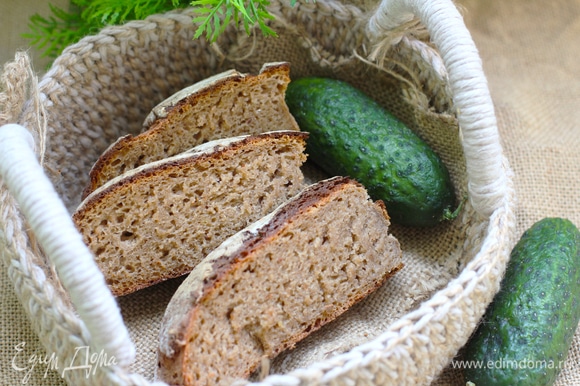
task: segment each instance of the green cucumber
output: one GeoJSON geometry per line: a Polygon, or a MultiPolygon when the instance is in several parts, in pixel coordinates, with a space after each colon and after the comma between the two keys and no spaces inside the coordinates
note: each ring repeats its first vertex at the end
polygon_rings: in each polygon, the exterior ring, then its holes
{"type": "Polygon", "coordinates": [[[308,77],[291,81],[286,92],[286,102],[301,130],[309,132],[306,151],[313,162],[329,174],[348,176],[359,181],[366,187],[371,197],[384,202],[393,223],[412,226],[433,226],[445,219],[453,217],[455,195],[448,171],[438,155],[417,135],[375,101],[359,90],[345,82],[328,78],[308,77]]]}
{"type": "Polygon", "coordinates": [[[463,365],[465,378],[478,386],[497,385],[531,385],[536,386],[553,384],[560,370],[565,366],[567,355],[580,319],[580,230],[569,220],[558,218],[545,218],[536,223],[524,233],[514,248],[499,291],[486,311],[481,323],[464,348],[463,365]]]}

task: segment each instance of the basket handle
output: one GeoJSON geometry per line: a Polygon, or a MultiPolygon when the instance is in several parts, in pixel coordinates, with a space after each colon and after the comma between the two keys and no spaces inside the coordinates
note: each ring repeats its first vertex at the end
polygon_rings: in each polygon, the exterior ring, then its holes
{"type": "Polygon", "coordinates": [[[76,229],[68,212],[39,163],[33,150],[34,146],[33,137],[27,129],[17,124],[8,124],[0,127],[0,175],[5,185],[14,198],[47,256],[55,266],[63,285],[67,290],[78,313],[90,333],[93,347],[98,351],[102,350],[110,357],[114,357],[119,365],[124,366],[132,363],[136,351],[121,317],[120,311],[112,294],[106,285],[103,275],[94,261],[93,255],[84,243],[80,234],[76,229]]]}
{"type": "Polygon", "coordinates": [[[368,24],[369,37],[376,42],[388,31],[416,17],[420,20],[430,33],[431,39],[438,49],[448,73],[449,83],[457,115],[465,158],[469,183],[468,188],[470,199],[474,209],[483,216],[488,217],[497,209],[502,206],[506,196],[507,174],[502,164],[504,159],[493,104],[477,49],[465,24],[461,15],[451,0],[382,0],[375,12],[371,17],[368,24]]]}

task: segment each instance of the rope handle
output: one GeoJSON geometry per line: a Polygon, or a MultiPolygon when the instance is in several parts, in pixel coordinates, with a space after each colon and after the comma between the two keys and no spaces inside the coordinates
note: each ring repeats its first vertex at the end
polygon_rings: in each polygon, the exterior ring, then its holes
{"type": "Polygon", "coordinates": [[[502,165],[503,155],[493,103],[477,49],[459,11],[451,0],[382,0],[375,12],[371,17],[367,26],[370,39],[377,41],[390,30],[411,20],[414,16],[418,18],[429,32],[432,41],[438,49],[448,74],[449,83],[453,100],[456,110],[467,168],[469,197],[476,212],[485,217],[489,217],[497,209],[501,207],[506,197],[507,175],[502,165]]]}
{"type": "Polygon", "coordinates": [[[55,266],[62,284],[66,288],[81,319],[85,323],[95,350],[105,352],[110,357],[114,357],[119,365],[124,366],[130,364],[135,358],[135,349],[121,316],[120,311],[112,294],[106,285],[104,277],[94,261],[93,255],[83,241],[63,203],[40,165],[34,152],[34,141],[30,132],[22,126],[15,124],[0,125],[0,175],[6,187],[16,200],[38,241],[48,257],[55,266]]]}

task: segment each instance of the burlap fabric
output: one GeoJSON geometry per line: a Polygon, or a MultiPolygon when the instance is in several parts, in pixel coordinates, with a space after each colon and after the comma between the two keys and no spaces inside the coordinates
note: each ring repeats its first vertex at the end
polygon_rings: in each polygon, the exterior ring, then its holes
{"type": "MultiPolygon", "coordinates": [[[[548,5],[538,2],[516,3],[464,1],[464,16],[480,50],[491,87],[504,149],[514,171],[519,202],[516,229],[510,228],[511,215],[504,215],[502,224],[475,212],[469,200],[457,221],[426,231],[393,226],[403,248],[406,268],[371,297],[270,364],[270,373],[285,374],[278,381],[321,381],[387,384],[462,384],[460,371],[452,369],[450,362],[475,325],[494,292],[505,264],[505,252],[525,228],[543,216],[558,215],[580,224],[578,130],[573,77],[576,69],[574,41],[580,3],[562,0],[548,5]],[[381,353],[389,352],[385,361],[380,360],[381,353]]],[[[383,36],[386,48],[372,61],[368,59],[374,48],[366,33],[367,17],[374,5],[343,5],[323,0],[313,4],[299,3],[295,8],[272,6],[279,19],[273,25],[281,37],[267,40],[257,34],[247,37],[231,29],[213,46],[193,39],[189,13],[174,13],[107,30],[66,50],[37,86],[24,57],[5,68],[1,123],[19,122],[33,131],[44,168],[70,211],[77,205],[90,166],[103,149],[121,134],[139,132],[142,120],[154,104],[184,86],[227,68],[256,72],[264,61],[290,60],[293,77],[316,74],[346,79],[372,95],[418,132],[438,151],[451,171],[459,198],[468,195],[468,179],[455,106],[439,56],[431,50],[425,30],[412,22],[383,36]]],[[[89,375],[82,371],[61,372],[78,350],[90,342],[86,328],[71,312],[68,297],[49,268],[42,275],[35,266],[47,266],[12,197],[3,188],[2,197],[3,286],[1,378],[12,384],[146,384],[153,378],[158,327],[163,310],[179,281],[169,282],[120,299],[119,306],[137,350],[136,361],[127,369],[97,365],[89,375]],[[58,358],[59,371],[46,371],[50,365],[28,361],[46,358],[46,353],[58,358]]],[[[575,345],[559,382],[563,385],[574,384],[580,373],[580,346],[575,345]]],[[[277,378],[268,377],[264,383],[273,385],[277,378]]],[[[510,194],[507,201],[511,209],[514,201],[510,194]]]]}

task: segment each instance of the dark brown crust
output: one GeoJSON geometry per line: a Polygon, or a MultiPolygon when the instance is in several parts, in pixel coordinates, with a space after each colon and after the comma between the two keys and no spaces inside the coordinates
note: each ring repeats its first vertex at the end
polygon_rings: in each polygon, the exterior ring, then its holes
{"type": "MultiPolygon", "coordinates": [[[[217,81],[210,86],[205,88],[201,91],[182,99],[173,106],[168,106],[166,110],[167,116],[156,120],[143,132],[136,136],[129,134],[120,138],[102,154],[92,167],[89,173],[89,182],[87,186],[83,191],[81,199],[84,199],[99,186],[99,177],[104,167],[109,164],[111,159],[134,144],[140,142],[158,132],[164,130],[166,122],[173,119],[171,112],[177,110],[181,107],[187,105],[195,105],[196,101],[210,94],[232,82],[240,82],[247,78],[248,74],[238,74],[238,76],[233,76],[226,79],[222,79],[217,81]]],[[[290,68],[289,63],[283,62],[270,65],[253,78],[264,74],[275,73],[281,70],[289,80],[289,76],[290,68]]]]}
{"type": "Polygon", "coordinates": [[[235,74],[235,76],[228,77],[227,79],[222,79],[217,81],[210,86],[197,93],[188,96],[180,100],[176,104],[165,107],[166,117],[158,117],[148,128],[144,127],[145,131],[140,136],[146,136],[152,132],[158,130],[162,130],[164,123],[172,118],[172,112],[179,109],[184,106],[197,103],[195,102],[204,97],[213,93],[223,87],[227,83],[233,83],[231,82],[239,83],[243,81],[246,75],[242,74],[235,74]]]}
{"type": "MultiPolygon", "coordinates": [[[[201,290],[190,291],[187,295],[181,298],[179,309],[188,309],[182,317],[177,318],[180,322],[172,327],[172,335],[166,342],[169,352],[159,351],[158,359],[161,373],[165,371],[169,374],[175,371],[183,375],[186,364],[184,359],[187,337],[192,334],[190,322],[199,308],[194,305],[202,303],[204,298],[217,289],[219,282],[225,279],[228,273],[235,270],[258,249],[262,247],[278,234],[283,229],[285,225],[293,221],[314,206],[322,205],[326,200],[332,199],[334,193],[340,191],[349,185],[364,188],[361,184],[350,178],[337,176],[320,182],[305,189],[276,212],[272,218],[255,232],[247,232],[237,248],[226,255],[218,256],[211,266],[211,276],[204,277],[201,290]]],[[[302,331],[290,337],[278,347],[274,348],[268,357],[273,357],[285,350],[293,347],[300,341],[312,333],[338,317],[378,288],[389,278],[403,268],[403,263],[400,263],[374,282],[368,284],[367,288],[354,296],[349,303],[321,315],[302,331]]],[[[388,222],[389,218],[383,201],[375,201],[374,206],[388,222]]],[[[241,376],[248,378],[259,365],[259,360],[251,364],[241,376]]]]}
{"type": "MultiPolygon", "coordinates": [[[[285,205],[283,210],[279,212],[255,234],[249,234],[237,250],[228,255],[224,255],[215,260],[212,271],[213,275],[204,279],[204,287],[200,295],[202,297],[210,290],[214,288],[216,283],[220,281],[226,273],[232,269],[231,267],[242,261],[249,255],[266,243],[280,231],[284,225],[290,222],[308,209],[313,205],[329,198],[333,192],[341,189],[347,184],[362,186],[361,184],[347,177],[338,176],[311,186],[302,191],[299,195],[290,201],[285,205]]],[[[194,304],[201,300],[193,297],[190,304],[194,304]]]]}
{"type": "MultiPolygon", "coordinates": [[[[199,297],[204,297],[208,291],[212,290],[215,286],[232,267],[244,260],[249,255],[266,243],[278,233],[287,223],[291,222],[314,205],[330,198],[333,192],[343,189],[348,184],[364,188],[362,184],[348,177],[338,176],[323,181],[306,188],[297,197],[286,203],[283,210],[279,212],[266,224],[254,234],[249,234],[237,250],[228,255],[223,255],[215,260],[212,271],[213,275],[204,279],[204,286],[199,297]]],[[[389,219],[384,203],[378,200],[375,204],[388,221],[389,219]]],[[[191,297],[191,305],[196,303],[202,299],[191,297]]]]}
{"type": "MultiPolygon", "coordinates": [[[[372,287],[369,287],[367,291],[359,293],[347,304],[343,304],[341,308],[337,308],[334,312],[325,316],[325,317],[314,320],[312,324],[308,326],[300,333],[290,337],[287,341],[278,346],[269,356],[269,358],[273,358],[287,349],[294,348],[296,344],[325,325],[335,320],[353,306],[374,292],[384,284],[386,280],[393,276],[405,266],[401,263],[388,272],[379,280],[374,283],[372,287]]],[[[256,361],[242,376],[247,379],[260,365],[260,361],[256,361]]]]}
{"type": "Polygon", "coordinates": [[[130,286],[131,287],[116,288],[109,286],[109,288],[113,296],[118,298],[119,297],[126,296],[138,291],[166,281],[170,279],[174,279],[182,276],[188,273],[191,270],[182,270],[178,271],[172,271],[158,279],[146,281],[140,281],[138,284],[130,286]]]}
{"type": "Polygon", "coordinates": [[[73,220],[77,223],[82,222],[87,209],[98,202],[104,200],[115,191],[129,185],[142,180],[155,177],[165,172],[173,169],[182,167],[183,165],[223,157],[227,154],[247,145],[272,138],[294,137],[305,142],[309,133],[296,131],[277,131],[261,134],[248,136],[210,153],[194,154],[190,157],[175,159],[170,158],[154,167],[145,168],[117,181],[117,182],[109,185],[85,199],[85,200],[73,215],[73,220]]]}
{"type": "MultiPolygon", "coordinates": [[[[288,348],[293,348],[297,343],[325,325],[333,321],[357,303],[361,301],[379,288],[385,283],[385,281],[394,275],[404,267],[404,263],[400,263],[390,271],[385,272],[384,276],[375,282],[364,292],[359,293],[347,304],[343,304],[342,307],[338,308],[332,313],[324,316],[315,320],[300,333],[293,336],[274,350],[270,356],[271,359],[288,348]]],[[[375,202],[375,206],[384,216],[389,221],[389,217],[384,203],[381,199],[375,202]]],[[[254,367],[251,368],[245,376],[249,377],[257,368],[260,362],[256,362],[254,367]]],[[[352,183],[353,185],[362,186],[362,185],[355,181],[348,178],[340,178],[346,180],[345,183],[352,183]]]]}
{"type": "MultiPolygon", "coordinates": [[[[386,280],[393,276],[405,266],[401,263],[388,272],[379,280],[374,283],[367,291],[358,293],[356,297],[351,300],[348,304],[343,304],[341,308],[337,308],[333,313],[324,316],[313,321],[311,325],[307,326],[302,332],[290,337],[286,342],[284,342],[272,351],[272,353],[268,356],[270,359],[275,357],[282,352],[288,349],[294,348],[297,343],[321,328],[325,325],[335,320],[353,306],[374,292],[384,284],[386,280]]],[[[259,361],[255,361],[252,366],[248,367],[247,371],[240,376],[245,379],[249,378],[252,373],[257,370],[261,362],[259,361]]]]}
{"type": "Polygon", "coordinates": [[[91,192],[95,190],[98,184],[98,177],[105,164],[108,164],[110,160],[114,154],[119,154],[129,143],[133,142],[135,136],[129,134],[119,138],[114,144],[113,144],[103,153],[92,167],[89,173],[89,183],[85,188],[82,193],[81,199],[84,200],[91,192]]]}
{"type": "MultiPolygon", "coordinates": [[[[340,308],[336,309],[333,313],[324,318],[321,318],[314,321],[313,324],[305,328],[301,333],[294,336],[276,349],[272,354],[271,357],[275,356],[286,349],[294,347],[297,343],[312,333],[340,316],[354,305],[362,300],[382,286],[385,282],[388,279],[394,275],[404,267],[404,263],[400,263],[390,271],[385,273],[385,275],[379,280],[374,283],[366,292],[362,292],[352,299],[350,303],[344,305],[340,308]]],[[[248,375],[249,375],[257,368],[253,368],[248,375]]]]}
{"type": "MultiPolygon", "coordinates": [[[[337,176],[308,187],[295,198],[285,204],[284,209],[279,212],[267,223],[259,229],[257,233],[248,233],[248,237],[241,243],[239,248],[229,254],[217,258],[213,264],[212,275],[204,278],[202,291],[198,293],[190,293],[190,297],[187,302],[192,305],[201,303],[206,296],[216,289],[219,282],[224,279],[228,272],[233,271],[258,249],[268,242],[288,223],[292,221],[313,206],[331,198],[333,193],[342,189],[348,184],[364,188],[360,183],[347,177],[337,176]]],[[[301,332],[291,337],[270,353],[268,357],[272,358],[288,348],[292,348],[300,341],[312,333],[335,319],[383,285],[385,281],[403,268],[404,264],[400,263],[375,282],[370,284],[366,291],[356,294],[349,303],[337,308],[315,320],[301,332]]],[[[182,351],[185,347],[181,344],[173,341],[170,346],[175,350],[176,356],[183,355],[182,351]]],[[[379,200],[374,203],[375,207],[389,220],[384,203],[379,200]]],[[[257,361],[241,376],[247,378],[256,370],[261,362],[257,361]]],[[[184,330],[180,329],[181,342],[185,342],[185,337],[191,335],[189,324],[184,330]]],[[[190,320],[197,307],[189,310],[187,320],[190,320]]],[[[163,356],[163,360],[172,361],[168,358],[163,356]]],[[[186,366],[184,361],[181,366],[186,366]]]]}
{"type": "MultiPolygon", "coordinates": [[[[174,105],[166,107],[167,116],[156,120],[145,133],[149,132],[149,131],[162,129],[163,123],[172,117],[168,115],[174,110],[179,109],[179,107],[196,103],[196,101],[212,93],[221,88],[226,84],[233,82],[239,83],[250,77],[250,79],[255,78],[264,74],[274,73],[281,71],[286,74],[289,74],[290,70],[289,63],[285,62],[279,62],[281,63],[270,65],[267,67],[256,76],[250,76],[252,75],[238,73],[237,76],[233,76],[226,79],[222,79],[217,81],[210,86],[204,89],[203,92],[199,92],[182,99],[174,105]]],[[[289,78],[289,75],[285,75],[289,78]]]]}

